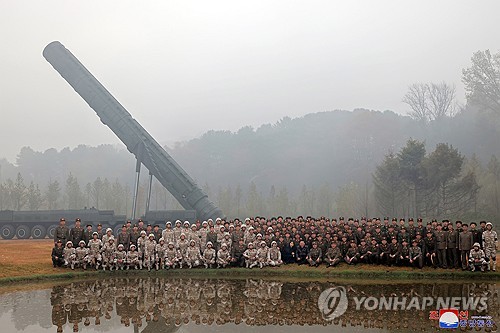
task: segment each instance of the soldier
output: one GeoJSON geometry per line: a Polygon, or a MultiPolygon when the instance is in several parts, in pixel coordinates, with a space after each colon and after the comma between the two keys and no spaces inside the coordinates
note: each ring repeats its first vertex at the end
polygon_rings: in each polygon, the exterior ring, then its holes
{"type": "Polygon", "coordinates": [[[142,261],[140,261],[138,252],[136,251],[136,247],[137,248],[135,244],[131,244],[130,249],[127,254],[126,260],[127,266],[127,270],[129,270],[131,266],[132,268],[133,266],[136,271],[138,268],[142,269],[142,261]]]}
{"type": "Polygon", "coordinates": [[[302,239],[299,243],[299,246],[296,247],[296,261],[298,265],[306,264],[307,262],[307,258],[309,251],[309,249],[303,240],[302,239]]]}
{"type": "Polygon", "coordinates": [[[253,243],[249,243],[248,246],[243,255],[245,259],[245,262],[246,268],[252,268],[258,265],[257,258],[257,251],[258,250],[254,249],[253,243]]]}
{"type": "Polygon", "coordinates": [[[126,251],[129,249],[130,241],[130,235],[127,231],[127,226],[125,225],[123,225],[121,229],[121,232],[118,234],[116,244],[118,245],[122,244],[124,248],[125,252],[126,251]]]}
{"type": "Polygon", "coordinates": [[[175,268],[175,266],[178,262],[178,251],[175,249],[174,242],[170,241],[168,244],[167,250],[165,252],[165,265],[167,269],[174,268],[175,268]]]}
{"type": "Polygon", "coordinates": [[[118,244],[117,249],[115,250],[113,262],[116,268],[116,270],[120,270],[118,269],[124,270],[125,264],[126,264],[127,254],[125,250],[125,246],[122,244],[118,244]]]}
{"type": "Polygon", "coordinates": [[[144,264],[148,269],[149,272],[153,266],[155,262],[155,254],[156,242],[154,238],[155,237],[153,233],[150,233],[144,244],[144,264]]]}
{"type": "Polygon", "coordinates": [[[463,231],[459,233],[459,239],[458,243],[459,249],[461,256],[462,270],[466,270],[468,266],[469,261],[468,257],[472,248],[473,242],[473,238],[472,234],[468,231],[468,225],[465,223],[461,225],[462,230],[463,231]]]}
{"type": "Polygon", "coordinates": [[[374,239],[371,239],[370,244],[368,247],[368,253],[367,251],[369,263],[378,265],[380,262],[379,250],[379,246],[377,243],[376,239],[372,238],[374,239]]]}
{"type": "Polygon", "coordinates": [[[308,262],[310,266],[318,267],[321,263],[322,261],[322,254],[321,249],[318,248],[318,244],[316,242],[312,242],[312,247],[309,251],[306,257],[307,261],[308,262]]]}
{"type": "Polygon", "coordinates": [[[327,267],[333,266],[333,267],[340,263],[342,259],[342,255],[340,250],[337,246],[337,242],[332,242],[329,249],[327,250],[325,258],[327,265],[327,267]]]}
{"type": "Polygon", "coordinates": [[[460,268],[459,264],[458,241],[458,231],[454,229],[452,224],[451,223],[448,225],[447,238],[447,262],[451,268],[460,268]]]}
{"type": "Polygon", "coordinates": [[[179,240],[180,236],[183,231],[181,226],[181,222],[180,220],[176,220],[174,230],[173,228],[174,232],[175,242],[177,242],[179,240]]]}
{"type": "Polygon", "coordinates": [[[200,266],[202,257],[201,255],[199,246],[197,245],[195,240],[194,239],[190,240],[189,245],[186,251],[186,262],[189,268],[200,266]]]}
{"type": "Polygon", "coordinates": [[[481,245],[479,246],[482,246],[482,231],[480,228],[478,231],[476,222],[471,222],[470,225],[469,232],[472,234],[473,238],[473,243],[477,243],[481,245]]]}
{"type": "Polygon", "coordinates": [[[84,240],[80,240],[78,248],[75,249],[75,253],[76,257],[75,262],[76,266],[83,267],[85,271],[86,270],[88,259],[89,249],[87,248],[84,240]]]}
{"type": "Polygon", "coordinates": [[[409,251],[410,257],[410,261],[409,259],[410,264],[417,267],[420,269],[424,268],[423,267],[423,260],[422,249],[418,246],[418,242],[416,239],[412,241],[412,246],[409,251]]]}
{"type": "Polygon", "coordinates": [[[492,223],[488,221],[485,225],[485,230],[482,234],[482,238],[483,248],[485,253],[485,257],[488,263],[487,268],[490,269],[490,265],[493,271],[496,271],[496,260],[497,240],[498,240],[496,231],[492,230],[492,223]]]}
{"type": "Polygon", "coordinates": [[[159,270],[160,266],[162,268],[160,269],[165,269],[165,253],[168,247],[163,237],[159,238],[159,242],[156,246],[155,250],[156,254],[155,260],[156,270],[159,270]]]}
{"type": "Polygon", "coordinates": [[[175,242],[175,235],[170,221],[167,221],[165,225],[165,228],[162,233],[162,237],[167,244],[168,244],[171,242],[175,242]]]}
{"type": "Polygon", "coordinates": [[[480,245],[479,243],[475,243],[474,242],[473,247],[470,251],[469,258],[470,269],[474,272],[478,267],[480,268],[481,272],[484,272],[488,264],[486,261],[484,252],[481,248],[480,250],[480,245]]]}
{"type": "Polygon", "coordinates": [[[358,246],[359,260],[360,263],[365,263],[369,264],[369,245],[367,245],[366,241],[364,238],[360,240],[360,245],[358,246]]]}
{"type": "Polygon", "coordinates": [[[350,265],[353,265],[357,263],[359,258],[359,254],[356,243],[353,239],[353,241],[351,241],[350,247],[347,252],[345,258],[345,262],[350,265]]]}
{"type": "Polygon", "coordinates": [[[77,244],[81,241],[79,240],[83,240],[84,231],[82,227],[81,226],[81,220],[80,218],[76,218],[75,223],[75,225],[72,229],[71,227],[69,238],[72,240],[73,244],[77,244]]]}
{"type": "Polygon", "coordinates": [[[160,238],[162,237],[162,233],[161,229],[160,229],[158,224],[154,225],[152,233],[154,234],[155,241],[158,243],[160,238]]]}
{"type": "Polygon", "coordinates": [[[436,229],[437,229],[435,233],[436,245],[437,261],[437,265],[442,268],[447,268],[446,254],[448,245],[447,243],[448,239],[448,233],[442,230],[442,225],[438,222],[436,229]]]}
{"type": "Polygon", "coordinates": [[[69,230],[67,226],[66,227],[66,222],[65,218],[61,218],[59,224],[59,226],[55,229],[54,236],[54,243],[58,243],[56,242],[60,239],[63,245],[69,240],[69,230]]]}
{"type": "Polygon", "coordinates": [[[379,255],[378,253],[379,259],[379,263],[385,264],[385,265],[389,264],[389,256],[390,250],[389,245],[386,238],[382,238],[382,242],[379,246],[379,255]]]}
{"type": "Polygon", "coordinates": [[[200,248],[202,252],[204,251],[206,246],[207,240],[207,236],[210,230],[209,229],[208,223],[207,221],[203,221],[202,223],[202,227],[198,230],[198,234],[200,241],[200,248]]]}
{"type": "Polygon", "coordinates": [[[114,242],[114,237],[110,237],[106,243],[105,242],[101,250],[102,262],[103,271],[104,269],[105,271],[108,266],[110,270],[112,270],[114,265],[114,261],[115,251],[116,248],[114,242]]]}
{"type": "Polygon", "coordinates": [[[400,248],[399,259],[399,264],[404,266],[408,266],[410,262],[410,247],[406,239],[404,239],[400,248]]]}
{"type": "Polygon", "coordinates": [[[147,239],[145,230],[143,230],[140,232],[140,236],[138,240],[137,241],[137,246],[139,259],[141,263],[141,269],[144,262],[144,255],[145,247],[145,243],[147,239]]]}
{"type": "Polygon", "coordinates": [[[177,242],[177,247],[178,253],[180,257],[180,268],[182,268],[183,264],[187,264],[186,256],[186,252],[189,245],[189,242],[188,242],[184,233],[181,233],[179,240],[177,242]]]}
{"type": "MultiPolygon", "coordinates": [[[[271,243],[271,247],[268,252],[268,264],[271,266],[280,266],[283,262],[281,259],[281,253],[276,241],[272,241],[271,243]]],[[[243,239],[239,239],[240,243],[243,243],[243,239]]]]}
{"type": "Polygon", "coordinates": [[[211,242],[213,245],[215,249],[215,245],[217,242],[217,234],[215,231],[214,226],[210,225],[212,226],[209,226],[209,232],[207,233],[206,240],[207,244],[209,242],[211,242]]]}
{"type": "Polygon", "coordinates": [[[238,242],[231,247],[231,265],[237,267],[243,267],[244,265],[244,259],[243,254],[246,249],[243,238],[239,238],[238,242]]]}
{"type": "Polygon", "coordinates": [[[130,242],[131,246],[132,244],[136,246],[136,249],[138,244],[137,245],[138,240],[140,237],[140,233],[137,225],[135,223],[130,233],[130,242]]]}
{"type": "Polygon", "coordinates": [[[102,242],[99,238],[99,234],[95,230],[92,234],[92,239],[90,240],[89,241],[87,245],[89,249],[89,263],[91,267],[95,267],[95,269],[99,269],[99,266],[101,262],[101,252],[102,242]]]}
{"type": "Polygon", "coordinates": [[[203,261],[205,268],[211,268],[215,265],[216,259],[216,254],[215,250],[211,241],[207,242],[206,247],[203,253],[203,261]]]}
{"type": "Polygon", "coordinates": [[[66,242],[66,246],[63,252],[64,260],[64,264],[66,267],[70,266],[72,270],[73,269],[74,269],[75,262],[74,262],[76,257],[75,250],[73,247],[73,244],[71,240],[69,240],[66,242]]]}
{"type": "Polygon", "coordinates": [[[265,241],[261,241],[260,243],[260,247],[257,250],[257,258],[260,269],[261,268],[265,267],[267,264],[268,253],[269,249],[265,241]]]}
{"type": "Polygon", "coordinates": [[[98,237],[101,241],[103,237],[103,236],[105,232],[104,233],[103,227],[101,223],[98,223],[97,226],[97,230],[96,232],[98,233],[98,237]]]}
{"type": "Polygon", "coordinates": [[[62,241],[63,240],[59,239],[55,242],[54,249],[53,247],[51,257],[52,259],[54,269],[56,267],[61,267],[64,263],[64,248],[62,245],[62,241]]]}
{"type": "Polygon", "coordinates": [[[86,229],[83,234],[83,240],[85,241],[85,245],[86,243],[87,245],[91,238],[92,240],[93,229],[92,231],[93,225],[91,224],[87,224],[86,227],[86,229]]]}
{"type": "Polygon", "coordinates": [[[221,246],[220,250],[217,253],[217,258],[216,260],[218,269],[219,268],[224,268],[229,264],[231,259],[230,254],[230,253],[227,248],[228,248],[226,243],[222,243],[221,246]]]}
{"type": "Polygon", "coordinates": [[[114,240],[114,237],[112,233],[114,231],[110,228],[108,228],[107,227],[106,232],[102,237],[102,240],[103,244],[107,244],[108,243],[110,238],[113,238],[114,240]]]}

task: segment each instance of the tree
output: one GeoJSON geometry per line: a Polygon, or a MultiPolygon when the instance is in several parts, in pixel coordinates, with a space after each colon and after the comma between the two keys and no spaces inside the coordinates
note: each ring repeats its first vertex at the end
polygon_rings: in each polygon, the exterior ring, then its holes
{"type": "Polygon", "coordinates": [[[93,183],[92,182],[92,186],[91,195],[94,201],[95,208],[99,209],[99,205],[102,197],[103,196],[104,186],[103,182],[100,177],[97,177],[93,183]]]}
{"type": "Polygon", "coordinates": [[[43,197],[42,195],[38,184],[35,185],[33,181],[32,180],[28,188],[27,195],[28,206],[29,210],[38,210],[41,206],[43,202],[43,197]]]}
{"type": "Polygon", "coordinates": [[[78,182],[77,178],[70,173],[66,181],[65,193],[66,197],[67,205],[68,209],[79,209],[81,208],[82,194],[78,182]]]}
{"type": "Polygon", "coordinates": [[[50,210],[57,209],[58,207],[58,200],[60,196],[60,191],[61,191],[59,183],[57,180],[51,181],[53,180],[50,180],[45,193],[45,199],[47,203],[47,208],[50,210]]]}
{"type": "Polygon", "coordinates": [[[420,192],[423,188],[425,183],[425,171],[423,163],[426,152],[424,142],[416,141],[418,140],[409,139],[406,144],[397,155],[400,167],[400,176],[408,191],[409,201],[410,205],[408,208],[408,212],[413,216],[418,216],[421,214],[420,207],[420,192]]]}
{"type": "Polygon", "coordinates": [[[12,200],[14,210],[20,211],[25,205],[27,201],[27,188],[25,184],[24,185],[24,180],[21,174],[21,173],[18,172],[16,179],[16,180],[10,190],[10,192],[12,200]]]}
{"type": "Polygon", "coordinates": [[[439,83],[416,83],[409,86],[408,91],[404,96],[402,101],[410,106],[411,110],[410,115],[415,119],[425,123],[432,120],[440,120],[446,117],[453,116],[456,112],[455,87],[444,82],[439,83]]]}
{"type": "Polygon", "coordinates": [[[465,86],[467,101],[472,105],[477,105],[484,109],[500,114],[500,52],[492,55],[488,49],[484,51],[478,51],[474,53],[471,59],[472,63],[471,67],[462,70],[462,81],[465,86]]]}
{"type": "Polygon", "coordinates": [[[390,214],[393,216],[398,216],[402,193],[404,191],[402,179],[400,177],[400,168],[399,159],[393,153],[389,153],[384,159],[382,163],[378,166],[373,174],[373,179],[375,194],[375,198],[380,212],[385,215],[390,214]]]}

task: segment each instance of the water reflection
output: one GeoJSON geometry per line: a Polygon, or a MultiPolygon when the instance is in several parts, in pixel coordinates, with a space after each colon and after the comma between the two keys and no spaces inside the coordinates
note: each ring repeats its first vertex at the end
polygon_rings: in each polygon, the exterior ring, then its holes
{"type": "MultiPolygon", "coordinates": [[[[140,278],[113,278],[71,283],[53,287],[50,293],[50,304],[52,308],[52,332],[107,331],[140,332],[172,332],[187,325],[190,331],[198,331],[202,328],[217,327],[217,331],[231,331],[258,326],[261,330],[276,331],[281,325],[288,332],[309,330],[314,331],[323,326],[333,331],[345,328],[352,330],[374,329],[416,331],[438,330],[438,321],[429,319],[429,308],[424,310],[400,311],[387,310],[355,311],[354,297],[429,297],[450,296],[467,297],[472,296],[487,297],[488,309],[482,312],[470,311],[470,315],[489,315],[495,320],[499,318],[498,286],[494,283],[422,283],[380,284],[355,284],[324,282],[285,282],[257,279],[235,280],[200,279],[140,278]],[[349,302],[348,310],[341,316],[332,321],[324,321],[318,306],[318,298],[322,291],[333,286],[343,286],[347,291],[349,302]]],[[[15,321],[29,320],[32,313],[13,311],[15,321]]],[[[496,324],[494,328],[483,327],[485,331],[496,330],[496,324]]],[[[48,314],[41,306],[39,311],[48,314]]],[[[7,304],[3,301],[4,310],[7,304]]]]}

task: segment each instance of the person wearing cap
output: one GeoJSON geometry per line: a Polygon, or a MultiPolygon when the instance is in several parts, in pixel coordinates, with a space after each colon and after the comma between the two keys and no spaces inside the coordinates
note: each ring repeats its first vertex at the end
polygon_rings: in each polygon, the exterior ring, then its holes
{"type": "Polygon", "coordinates": [[[431,266],[435,268],[437,267],[436,252],[436,239],[431,229],[427,229],[427,233],[425,238],[424,239],[424,251],[423,249],[424,257],[424,264],[428,266],[431,266]]]}
{"type": "Polygon", "coordinates": [[[210,225],[209,227],[209,231],[207,234],[206,239],[206,243],[211,242],[216,252],[218,249],[216,248],[217,244],[217,234],[213,225],[210,225]]]}
{"type": "Polygon", "coordinates": [[[299,245],[296,247],[295,258],[298,265],[306,264],[308,262],[307,260],[309,251],[309,247],[306,245],[305,241],[301,240],[299,241],[299,245]]]}
{"type": "Polygon", "coordinates": [[[88,224],[87,223],[86,228],[83,233],[83,239],[85,242],[85,244],[89,244],[88,243],[92,238],[93,230],[93,226],[92,224],[88,224]]]}
{"type": "Polygon", "coordinates": [[[412,246],[411,246],[409,251],[410,257],[410,265],[417,267],[420,269],[424,268],[423,267],[423,259],[422,250],[419,245],[418,247],[418,242],[415,238],[412,242],[412,246]]]}
{"type": "Polygon", "coordinates": [[[199,246],[197,245],[195,240],[191,239],[189,242],[189,245],[186,251],[186,261],[188,268],[198,267],[201,263],[202,258],[199,246]]]}
{"type": "Polygon", "coordinates": [[[202,261],[206,269],[207,268],[213,268],[216,262],[216,252],[211,241],[210,241],[206,243],[205,251],[204,249],[203,254],[202,261]]]}
{"type": "Polygon", "coordinates": [[[56,244],[58,240],[61,240],[63,247],[64,247],[66,243],[69,239],[69,229],[66,225],[66,221],[65,218],[61,218],[59,222],[59,224],[56,228],[54,232],[54,243],[56,244]]]}
{"type": "Polygon", "coordinates": [[[136,271],[138,268],[142,269],[142,261],[139,260],[139,255],[137,251],[136,252],[137,246],[134,244],[130,244],[130,249],[127,254],[126,259],[126,266],[128,271],[132,266],[136,271]]]}
{"type": "Polygon", "coordinates": [[[100,265],[102,259],[100,253],[102,245],[102,241],[98,238],[98,234],[95,230],[92,235],[92,239],[89,241],[87,245],[89,249],[89,254],[88,261],[91,267],[98,269],[100,265]]]}
{"type": "Polygon", "coordinates": [[[448,236],[447,232],[443,231],[442,228],[442,224],[438,223],[436,227],[436,230],[434,234],[436,241],[436,248],[437,266],[441,268],[447,268],[447,256],[448,240],[448,236]]]}
{"type": "Polygon", "coordinates": [[[165,251],[165,265],[166,269],[170,269],[175,268],[176,265],[179,261],[179,255],[177,249],[176,249],[173,241],[170,241],[167,246],[167,248],[165,251]]]}
{"type": "MultiPolygon", "coordinates": [[[[140,233],[137,225],[135,224],[134,224],[131,229],[130,234],[129,232],[130,238],[130,245],[134,244],[135,245],[137,250],[137,242],[140,237],[140,233]]],[[[129,247],[130,249],[130,246],[129,247]]]]}
{"type": "Polygon", "coordinates": [[[461,259],[462,266],[462,270],[467,270],[469,263],[469,258],[470,250],[472,249],[473,241],[473,237],[471,233],[469,232],[468,228],[468,224],[464,223],[461,226],[462,230],[459,234],[458,248],[459,248],[461,259]]]}
{"type": "Polygon", "coordinates": [[[180,268],[187,264],[186,252],[189,245],[189,241],[187,239],[186,235],[182,232],[179,239],[176,244],[177,249],[180,257],[179,264],[180,262],[180,268]]]}
{"type": "Polygon", "coordinates": [[[102,262],[102,266],[104,272],[108,267],[111,271],[112,270],[114,266],[114,259],[116,247],[114,240],[113,236],[109,237],[107,242],[103,244],[103,246],[101,250],[102,262]]]}
{"type": "Polygon", "coordinates": [[[165,253],[168,247],[163,237],[162,239],[162,236],[159,240],[158,244],[156,244],[155,252],[156,252],[155,260],[155,264],[156,270],[163,269],[165,269],[165,253]]]}
{"type": "Polygon", "coordinates": [[[322,252],[320,248],[318,247],[318,243],[313,241],[311,249],[308,252],[306,258],[310,266],[312,266],[316,267],[320,265],[322,260],[322,252]]]}
{"type": "Polygon", "coordinates": [[[268,257],[267,261],[268,265],[275,267],[280,266],[284,263],[283,262],[281,258],[281,253],[280,249],[279,249],[276,241],[271,241],[271,246],[268,252],[268,257]]]}
{"type": "Polygon", "coordinates": [[[72,241],[74,245],[79,243],[81,239],[82,241],[83,239],[84,231],[82,227],[81,226],[81,220],[80,218],[76,218],[75,221],[75,226],[70,230],[69,239],[72,240],[72,241]]]}
{"type": "Polygon", "coordinates": [[[410,247],[407,240],[405,239],[404,239],[400,247],[399,258],[399,265],[404,266],[409,266],[410,252],[410,247]]]}
{"type": "Polygon", "coordinates": [[[254,248],[253,243],[249,243],[248,246],[249,247],[245,250],[243,255],[245,259],[245,262],[246,268],[250,268],[250,269],[258,265],[257,258],[257,250],[254,248]]]}
{"type": "Polygon", "coordinates": [[[380,264],[387,265],[389,264],[389,258],[390,248],[386,238],[382,238],[381,244],[379,244],[379,251],[378,255],[379,257],[378,259],[380,264]]]}
{"type": "Polygon", "coordinates": [[[81,267],[85,270],[86,270],[88,261],[89,250],[86,246],[86,244],[84,240],[80,240],[78,246],[75,250],[76,259],[75,260],[75,265],[79,267],[81,267]]]}
{"type": "Polygon", "coordinates": [[[175,237],[174,232],[172,228],[172,223],[169,221],[167,221],[165,225],[165,228],[162,232],[162,237],[167,245],[167,247],[170,242],[175,242],[175,237]]]}
{"type": "Polygon", "coordinates": [[[200,242],[200,249],[202,253],[205,249],[207,241],[207,236],[210,230],[209,231],[209,226],[207,221],[203,221],[201,225],[201,228],[197,231],[200,242]]]}
{"type": "Polygon", "coordinates": [[[259,267],[262,268],[266,266],[267,266],[268,254],[269,249],[265,241],[261,241],[257,250],[257,259],[259,267]]]}
{"type": "Polygon", "coordinates": [[[122,244],[118,244],[117,249],[115,250],[113,262],[116,268],[116,270],[124,270],[126,262],[126,258],[127,254],[125,250],[125,246],[122,244]]]}
{"type": "Polygon", "coordinates": [[[228,266],[231,260],[230,253],[228,250],[228,247],[226,243],[222,243],[220,248],[217,252],[217,259],[216,257],[217,268],[226,268],[227,264],[228,266]]]}
{"type": "Polygon", "coordinates": [[[492,270],[496,272],[496,258],[497,242],[498,240],[496,231],[492,230],[493,226],[491,222],[487,222],[485,225],[485,229],[482,233],[482,240],[483,248],[485,253],[485,257],[488,263],[487,268],[492,270]]]}
{"type": "Polygon", "coordinates": [[[158,243],[160,238],[162,238],[162,231],[157,223],[153,227],[152,233],[153,233],[155,237],[155,241],[158,243]]]}
{"type": "Polygon", "coordinates": [[[140,236],[137,241],[137,248],[139,259],[141,263],[141,270],[144,263],[144,259],[145,243],[147,239],[147,235],[145,230],[141,230],[143,231],[140,231],[140,236]]]}
{"type": "Polygon", "coordinates": [[[345,256],[345,262],[350,265],[356,265],[354,264],[358,263],[359,257],[359,251],[356,243],[353,239],[353,241],[351,241],[350,246],[345,256]]]}
{"type": "Polygon", "coordinates": [[[231,248],[231,266],[238,267],[244,267],[245,262],[243,254],[245,252],[246,248],[243,238],[239,238],[238,242],[237,243],[232,245],[231,248]]]}
{"type": "Polygon", "coordinates": [[[73,247],[73,242],[70,240],[68,240],[65,245],[64,251],[63,252],[64,262],[64,266],[67,267],[71,267],[71,269],[75,269],[74,268],[75,263],[74,263],[76,255],[75,254],[75,250],[73,247]]]}
{"type": "Polygon", "coordinates": [[[176,220],[174,228],[173,227],[175,239],[174,243],[175,241],[176,243],[179,239],[182,232],[183,234],[182,224],[180,220],[176,220]]]}
{"type": "Polygon", "coordinates": [[[108,243],[110,238],[114,238],[113,234],[113,230],[111,228],[107,228],[105,233],[102,237],[102,239],[103,245],[108,243]]]}
{"type": "Polygon", "coordinates": [[[473,238],[473,243],[479,243],[481,248],[482,248],[482,231],[481,229],[477,229],[477,223],[475,222],[471,222],[469,225],[469,232],[472,234],[473,238]]]}
{"type": "Polygon", "coordinates": [[[190,225],[191,229],[189,232],[188,237],[187,237],[190,242],[193,240],[198,248],[201,248],[201,242],[197,228],[197,225],[195,224],[190,225]]]}
{"type": "Polygon", "coordinates": [[[447,259],[448,267],[453,268],[460,268],[459,259],[460,255],[458,251],[458,239],[459,235],[457,230],[453,226],[450,222],[448,225],[448,231],[446,231],[447,237],[447,259]]]}
{"type": "Polygon", "coordinates": [[[64,248],[61,239],[56,240],[56,241],[52,250],[51,256],[54,268],[57,267],[61,267],[64,263],[64,248]]]}
{"type": "Polygon", "coordinates": [[[147,267],[147,268],[149,272],[153,266],[155,262],[155,252],[156,244],[155,237],[153,233],[150,233],[147,238],[144,244],[144,266],[147,267]]]}
{"type": "Polygon", "coordinates": [[[473,244],[473,248],[470,250],[469,257],[469,264],[470,270],[474,272],[479,268],[481,272],[484,272],[488,265],[485,258],[485,254],[483,250],[480,248],[480,244],[477,242],[473,244]]]}
{"type": "Polygon", "coordinates": [[[391,242],[391,244],[389,244],[389,248],[388,261],[389,266],[395,265],[399,265],[400,263],[400,255],[401,247],[399,243],[398,242],[396,237],[392,237],[391,242]]]}
{"type": "Polygon", "coordinates": [[[332,242],[329,248],[326,253],[325,258],[325,262],[326,260],[327,267],[334,267],[339,264],[342,260],[342,254],[340,250],[337,245],[337,242],[332,242]]]}

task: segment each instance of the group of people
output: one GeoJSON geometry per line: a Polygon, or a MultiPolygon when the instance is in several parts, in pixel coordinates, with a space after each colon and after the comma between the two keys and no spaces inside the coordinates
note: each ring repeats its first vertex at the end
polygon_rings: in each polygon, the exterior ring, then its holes
{"type": "Polygon", "coordinates": [[[304,217],[279,217],[267,219],[262,217],[228,220],[220,219],[194,222],[167,221],[163,229],[158,225],[145,224],[140,218],[134,225],[128,220],[116,236],[110,228],[104,230],[100,224],[95,231],[90,223],[83,229],[80,219],[76,219],[74,228],[69,229],[64,218],[60,219],[60,225],[55,229],[52,257],[54,267],[59,266],[116,270],[121,269],[166,269],[187,267],[224,268],[230,266],[250,268],[291,264],[318,266],[324,264],[329,267],[335,266],[342,262],[351,265],[362,263],[374,265],[453,268],[476,271],[496,270],[497,234],[491,222],[469,223],[432,220],[423,225],[423,220],[387,218],[336,219],[304,217]]]}

